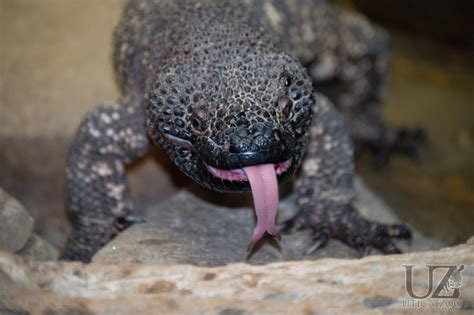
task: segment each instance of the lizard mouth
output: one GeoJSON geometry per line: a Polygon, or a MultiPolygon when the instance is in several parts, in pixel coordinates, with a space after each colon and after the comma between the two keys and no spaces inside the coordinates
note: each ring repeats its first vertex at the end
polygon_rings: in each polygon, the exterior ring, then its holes
{"type": "Polygon", "coordinates": [[[226,170],[220,169],[207,165],[209,172],[218,178],[230,181],[248,181],[252,192],[257,219],[257,224],[254,229],[251,239],[249,243],[248,250],[250,252],[260,239],[267,233],[278,239],[281,239],[281,234],[276,224],[276,219],[278,208],[278,203],[279,199],[278,192],[278,175],[282,174],[289,169],[292,164],[291,158],[283,162],[277,163],[258,164],[237,169],[226,170]]]}
{"type": "MultiPolygon", "coordinates": [[[[206,166],[210,173],[217,178],[229,181],[249,181],[246,171],[242,168],[232,169],[229,170],[216,168],[206,164],[206,166]]],[[[292,163],[292,159],[291,158],[283,162],[273,164],[276,175],[280,175],[289,169],[292,163]]]]}

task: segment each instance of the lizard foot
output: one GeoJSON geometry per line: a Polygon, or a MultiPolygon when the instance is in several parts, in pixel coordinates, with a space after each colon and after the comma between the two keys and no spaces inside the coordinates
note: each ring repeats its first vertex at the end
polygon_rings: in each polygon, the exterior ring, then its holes
{"type": "Polygon", "coordinates": [[[117,230],[113,224],[93,223],[88,222],[89,224],[80,225],[79,227],[75,229],[68,239],[64,249],[60,256],[60,260],[80,261],[85,262],[90,262],[94,254],[117,234],[117,230]]]}
{"type": "Polygon", "coordinates": [[[304,254],[309,255],[326,246],[331,238],[337,239],[360,252],[361,256],[365,255],[370,248],[375,248],[380,250],[385,254],[394,254],[401,253],[401,250],[393,243],[393,239],[411,239],[411,231],[403,224],[395,224],[389,225],[367,220],[361,216],[353,206],[349,205],[333,206],[324,211],[308,211],[302,210],[292,218],[284,222],[280,226],[280,230],[284,233],[290,233],[294,231],[308,228],[312,230],[313,234],[313,243],[304,254]]]}
{"type": "MultiPolygon", "coordinates": [[[[147,220],[142,217],[137,215],[129,214],[128,215],[121,217],[117,218],[115,222],[114,226],[119,232],[124,230],[126,229],[134,224],[141,223],[145,223],[146,221],[147,220]]],[[[132,211],[129,210],[130,214],[132,211]]]]}
{"type": "Polygon", "coordinates": [[[428,137],[426,131],[420,128],[408,129],[401,128],[394,131],[392,135],[383,139],[368,142],[364,144],[356,144],[356,147],[359,147],[357,151],[362,151],[365,146],[373,155],[375,160],[374,162],[376,169],[387,165],[392,155],[397,154],[406,156],[413,161],[418,161],[420,154],[420,146],[428,142],[428,137]]]}
{"type": "Polygon", "coordinates": [[[94,254],[119,233],[136,223],[142,223],[146,220],[136,215],[129,214],[122,217],[110,220],[99,220],[93,223],[89,221],[85,224],[79,224],[74,232],[70,235],[60,259],[65,260],[77,260],[85,262],[89,262],[92,258],[94,254]]]}

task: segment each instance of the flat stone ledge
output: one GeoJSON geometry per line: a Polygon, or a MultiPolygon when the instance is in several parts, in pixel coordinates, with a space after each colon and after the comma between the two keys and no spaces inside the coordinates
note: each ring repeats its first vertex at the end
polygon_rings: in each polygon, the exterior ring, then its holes
{"type": "Polygon", "coordinates": [[[387,313],[391,314],[410,313],[415,307],[418,314],[447,313],[458,313],[458,309],[442,306],[436,309],[429,307],[417,307],[414,300],[409,297],[406,290],[405,265],[414,265],[415,289],[426,290],[426,265],[465,265],[462,272],[461,297],[453,304],[467,314],[471,312],[474,299],[474,244],[464,244],[458,246],[432,251],[386,256],[371,256],[360,259],[323,259],[316,261],[281,262],[258,266],[241,263],[230,264],[226,266],[209,268],[189,265],[168,265],[125,263],[93,263],[89,264],[61,262],[32,262],[11,254],[0,253],[0,312],[30,312],[34,314],[61,314],[65,313],[84,314],[179,314],[308,314],[355,313],[360,314],[387,313]]]}
{"type": "MultiPolygon", "coordinates": [[[[252,264],[265,264],[278,261],[305,260],[314,260],[328,257],[337,258],[360,258],[359,252],[336,240],[331,240],[328,245],[312,255],[304,254],[312,244],[313,238],[310,229],[283,235],[280,243],[268,236],[249,257],[246,250],[255,223],[254,210],[248,206],[252,204],[251,198],[241,207],[227,207],[204,195],[206,191],[185,189],[174,195],[166,201],[149,207],[143,214],[147,222],[143,224],[137,224],[121,233],[94,256],[93,261],[113,263],[122,262],[173,264],[187,263],[200,266],[218,266],[236,262],[246,262],[252,264]]],[[[386,204],[364,184],[363,180],[357,177],[355,182],[356,198],[355,205],[363,215],[372,220],[388,223],[400,222],[391,208],[386,204]]],[[[413,240],[409,242],[405,240],[397,241],[397,245],[405,252],[429,250],[445,247],[442,243],[426,238],[414,231],[413,240]]],[[[296,211],[295,202],[295,194],[285,197],[280,203],[279,222],[291,217],[296,211]]],[[[234,194],[236,198],[244,199],[250,196],[246,194],[239,195],[234,194]]],[[[212,197],[222,199],[229,195],[220,194],[212,197]]],[[[369,254],[380,254],[378,250],[372,249],[369,254]]]]}

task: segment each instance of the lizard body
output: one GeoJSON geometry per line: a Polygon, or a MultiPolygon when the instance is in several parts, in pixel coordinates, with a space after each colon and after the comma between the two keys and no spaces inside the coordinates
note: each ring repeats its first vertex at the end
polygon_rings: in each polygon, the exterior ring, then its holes
{"type": "Polygon", "coordinates": [[[258,220],[251,243],[255,244],[265,232],[278,237],[279,231],[275,224],[278,196],[276,183],[290,179],[302,163],[302,173],[296,182],[298,214],[280,227],[285,231],[311,227],[315,236],[314,250],[325,245],[330,238],[337,238],[356,248],[375,247],[386,253],[400,252],[390,239],[410,237],[410,231],[403,225],[386,225],[366,220],[352,207],[353,149],[350,135],[357,147],[380,146],[389,151],[397,146],[396,132],[386,127],[379,118],[378,111],[388,67],[388,40],[385,33],[358,16],[340,12],[323,0],[208,1],[132,0],[126,4],[122,18],[114,34],[114,65],[123,98],[114,104],[100,107],[85,118],[71,147],[67,173],[68,207],[76,227],[67,244],[62,258],[88,261],[95,252],[129,223],[132,206],[123,166],[146,153],[150,143],[160,145],[184,173],[203,186],[219,191],[253,191],[258,220]],[[335,80],[336,88],[325,89],[324,82],[335,80]],[[340,112],[334,106],[322,91],[332,98],[340,112]]]}

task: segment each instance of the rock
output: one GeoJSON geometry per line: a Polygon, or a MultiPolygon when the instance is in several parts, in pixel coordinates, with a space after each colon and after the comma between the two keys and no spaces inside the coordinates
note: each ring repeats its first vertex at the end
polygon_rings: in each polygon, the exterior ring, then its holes
{"type": "Polygon", "coordinates": [[[56,260],[59,255],[58,251],[51,245],[37,235],[33,234],[34,220],[21,204],[15,199],[0,188],[0,220],[1,224],[0,233],[0,250],[17,253],[23,257],[35,260],[56,260]]]}
{"type": "MultiPolygon", "coordinates": [[[[288,235],[284,235],[280,244],[269,236],[248,258],[246,250],[255,222],[254,211],[249,207],[233,207],[223,206],[222,198],[236,198],[244,200],[243,204],[252,205],[248,194],[235,195],[217,194],[213,196],[211,192],[197,189],[183,190],[165,202],[148,209],[142,215],[148,222],[135,225],[120,234],[96,254],[92,261],[113,263],[120,262],[135,262],[169,264],[180,263],[187,263],[202,266],[217,266],[235,262],[247,262],[251,264],[263,264],[277,261],[300,260],[313,260],[326,257],[345,258],[359,257],[360,253],[335,240],[331,240],[329,245],[310,256],[303,255],[312,243],[311,231],[301,231],[288,235]]],[[[363,214],[371,219],[389,223],[399,221],[390,208],[386,205],[365,186],[362,180],[358,178],[356,182],[357,199],[356,204],[363,214]]],[[[443,244],[428,240],[415,233],[413,242],[401,241],[399,245],[404,251],[425,250],[442,247],[443,244]]],[[[281,201],[279,215],[280,221],[290,217],[295,213],[294,194],[281,201]]],[[[373,249],[372,254],[379,253],[373,249]]]]}
{"type": "Polygon", "coordinates": [[[41,238],[37,235],[33,233],[33,236],[29,239],[24,248],[23,248],[17,253],[22,257],[34,260],[43,261],[53,260],[57,260],[59,256],[59,253],[57,249],[41,238]]]}
{"type": "Polygon", "coordinates": [[[23,248],[33,232],[34,220],[21,204],[11,196],[1,189],[0,190],[0,250],[15,252],[23,248]]]}
{"type": "Polygon", "coordinates": [[[70,231],[70,226],[64,204],[65,165],[72,138],[85,114],[104,101],[112,101],[120,97],[115,84],[111,63],[111,40],[113,30],[120,16],[124,0],[107,0],[103,1],[85,0],[83,3],[66,1],[46,1],[26,4],[13,1],[1,1],[0,16],[1,39],[0,58],[0,186],[19,199],[35,219],[35,231],[49,242],[61,247],[70,231]],[[100,25],[91,28],[91,21],[97,21],[100,25]],[[48,21],[47,25],[38,21],[48,21]],[[30,34],[34,28],[34,38],[30,34]],[[77,17],[71,19],[68,14],[77,17]]]}
{"type": "Polygon", "coordinates": [[[474,245],[474,236],[471,236],[467,241],[466,243],[469,244],[474,245]]]}
{"type": "MultiPolygon", "coordinates": [[[[109,314],[284,314],[320,314],[337,313],[341,314],[410,313],[415,307],[417,314],[430,314],[438,312],[453,312],[459,308],[469,311],[472,307],[474,299],[474,244],[465,244],[440,250],[387,256],[371,256],[360,259],[325,259],[314,261],[280,262],[259,266],[237,263],[219,267],[202,267],[187,265],[166,265],[129,263],[123,262],[114,264],[94,262],[88,265],[67,262],[28,262],[17,256],[0,252],[0,311],[9,314],[109,314]],[[455,299],[433,299],[413,300],[407,293],[405,269],[402,265],[415,265],[413,279],[418,293],[428,281],[425,267],[429,265],[464,265],[460,287],[461,298],[455,299]],[[431,303],[437,305],[435,310],[431,303]]],[[[438,284],[443,274],[435,277],[433,284],[438,284]]]]}

